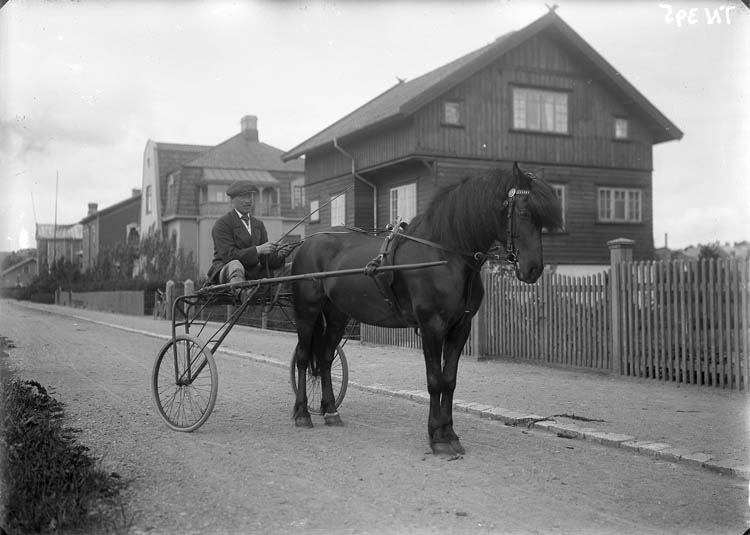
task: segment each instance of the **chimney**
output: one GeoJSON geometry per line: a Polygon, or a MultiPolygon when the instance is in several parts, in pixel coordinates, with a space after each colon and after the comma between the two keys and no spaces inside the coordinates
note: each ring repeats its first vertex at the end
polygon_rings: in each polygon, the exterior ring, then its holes
{"type": "Polygon", "coordinates": [[[97,213],[98,205],[98,203],[88,203],[88,214],[86,215],[90,216],[93,215],[97,213]]]}
{"type": "Polygon", "coordinates": [[[241,118],[241,130],[244,135],[246,141],[258,142],[259,138],[257,126],[257,116],[251,115],[247,115],[241,118]]]}
{"type": "Polygon", "coordinates": [[[141,194],[141,189],[137,188],[132,188],[132,197],[135,197],[141,194]]]}

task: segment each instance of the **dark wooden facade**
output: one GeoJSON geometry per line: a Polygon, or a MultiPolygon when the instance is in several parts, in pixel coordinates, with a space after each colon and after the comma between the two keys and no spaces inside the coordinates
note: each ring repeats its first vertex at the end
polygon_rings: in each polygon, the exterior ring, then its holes
{"type": "MultiPolygon", "coordinates": [[[[566,230],[545,236],[545,257],[550,264],[600,264],[608,262],[607,240],[623,237],[635,240],[635,259],[653,258],[652,183],[652,148],[655,143],[681,137],[681,133],[634,90],[630,95],[607,69],[612,69],[556,15],[551,13],[515,35],[512,45],[484,53],[484,64],[462,78],[460,68],[449,88],[435,85],[410,100],[409,110],[334,139],[329,143],[321,142],[286,154],[291,157],[305,153],[307,201],[318,199],[321,205],[354,182],[356,188],[346,194],[346,224],[365,227],[373,225],[373,188],[352,175],[352,162],[358,175],[377,187],[377,225],[388,223],[389,189],[412,181],[417,183],[418,211],[423,210],[436,190],[470,174],[492,167],[510,166],[515,161],[528,168],[537,169],[548,182],[565,187],[566,230]],[[513,130],[513,87],[555,90],[567,93],[568,129],[564,135],[513,130]],[[599,187],[632,188],[641,190],[641,221],[637,223],[603,223],[597,219],[597,192],[599,187]],[[447,100],[462,102],[463,110],[461,126],[447,126],[442,123],[443,103],[447,100]],[[628,139],[614,139],[614,118],[628,119],[628,139]]],[[[322,207],[319,223],[310,225],[311,233],[328,227],[330,207],[322,207]]]]}

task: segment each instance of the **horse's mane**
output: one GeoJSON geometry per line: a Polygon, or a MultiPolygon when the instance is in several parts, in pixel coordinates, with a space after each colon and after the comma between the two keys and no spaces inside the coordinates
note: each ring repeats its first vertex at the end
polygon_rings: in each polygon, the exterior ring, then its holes
{"type": "Polygon", "coordinates": [[[424,212],[416,216],[408,226],[406,234],[421,236],[454,249],[467,252],[486,251],[495,240],[504,238],[502,231],[506,213],[503,203],[512,187],[530,189],[527,207],[534,222],[551,230],[562,227],[562,213],[557,195],[550,185],[539,179],[523,178],[520,184],[515,178],[512,170],[492,169],[466,178],[460,182],[446,187],[437,192],[424,212]]]}

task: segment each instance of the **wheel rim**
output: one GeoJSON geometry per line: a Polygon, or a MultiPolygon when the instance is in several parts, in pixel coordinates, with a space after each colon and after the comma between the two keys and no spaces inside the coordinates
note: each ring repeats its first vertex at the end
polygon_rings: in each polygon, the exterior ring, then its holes
{"type": "Polygon", "coordinates": [[[196,339],[185,337],[179,337],[166,344],[160,353],[154,368],[153,381],[154,395],[159,412],[169,427],[181,431],[191,431],[198,428],[207,419],[215,404],[218,379],[214,360],[196,339]]]}
{"type": "MultiPolygon", "coordinates": [[[[336,408],[338,408],[343,400],[346,391],[348,380],[348,367],[342,349],[338,347],[331,365],[331,376],[336,408]]],[[[308,402],[308,412],[318,415],[322,414],[321,408],[322,392],[321,380],[319,375],[314,375],[308,371],[306,378],[306,390],[308,402]]],[[[297,389],[298,377],[296,367],[296,359],[293,357],[291,366],[292,376],[292,383],[293,389],[296,395],[297,389]]]]}

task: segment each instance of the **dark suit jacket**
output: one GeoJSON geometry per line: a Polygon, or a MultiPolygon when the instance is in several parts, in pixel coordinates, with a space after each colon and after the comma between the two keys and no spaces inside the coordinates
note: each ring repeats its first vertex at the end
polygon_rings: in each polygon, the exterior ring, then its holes
{"type": "Polygon", "coordinates": [[[217,220],[212,230],[212,235],[214,246],[214,257],[213,262],[207,273],[209,279],[215,282],[222,267],[232,260],[239,260],[245,268],[246,278],[255,278],[259,275],[266,276],[265,266],[271,269],[278,269],[284,262],[284,258],[274,255],[261,255],[257,253],[256,247],[268,241],[267,232],[263,223],[254,217],[250,216],[251,234],[248,234],[246,227],[235,210],[231,211],[217,220]]]}

